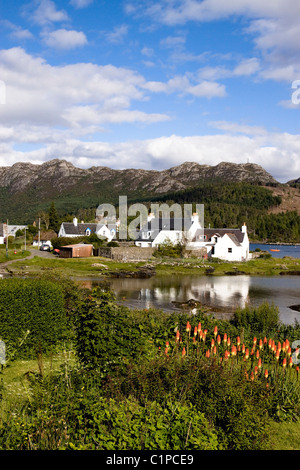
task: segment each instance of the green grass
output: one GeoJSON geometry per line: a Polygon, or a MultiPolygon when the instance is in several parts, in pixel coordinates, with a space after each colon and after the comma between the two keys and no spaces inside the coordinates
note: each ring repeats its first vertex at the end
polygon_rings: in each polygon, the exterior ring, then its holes
{"type": "MultiPolygon", "coordinates": [[[[28,399],[30,399],[31,394],[29,381],[25,378],[28,372],[38,373],[40,368],[37,360],[17,360],[12,362],[9,366],[5,368],[0,376],[4,386],[4,399],[1,403],[1,412],[0,416],[4,417],[6,412],[14,406],[18,407],[28,399]]],[[[278,423],[271,420],[271,437],[266,450],[300,450],[300,426],[299,422],[282,422],[278,423]]],[[[62,368],[66,369],[74,364],[74,354],[70,351],[66,351],[51,357],[47,357],[43,359],[41,366],[44,375],[58,373],[62,368]]]]}
{"type": "Polygon", "coordinates": [[[7,249],[0,249],[0,263],[4,263],[7,261],[24,258],[30,255],[30,252],[26,250],[27,251],[25,251],[21,249],[8,249],[8,255],[7,257],[6,250],[7,249]],[[15,252],[16,250],[16,254],[15,252]]]}
{"type": "Polygon", "coordinates": [[[37,256],[32,259],[24,261],[18,261],[10,265],[10,270],[17,274],[25,273],[36,274],[48,270],[57,270],[62,272],[66,275],[74,277],[86,276],[93,277],[105,276],[108,272],[125,271],[135,271],[143,265],[152,264],[155,266],[157,276],[163,276],[171,274],[206,274],[208,268],[214,268],[213,275],[224,275],[229,272],[240,271],[248,275],[278,275],[282,272],[296,271],[300,271],[300,260],[291,258],[272,258],[266,259],[260,258],[244,262],[227,262],[197,259],[166,258],[162,259],[155,258],[146,262],[119,262],[111,260],[107,258],[97,257],[73,259],[52,258],[42,258],[37,256]]]}

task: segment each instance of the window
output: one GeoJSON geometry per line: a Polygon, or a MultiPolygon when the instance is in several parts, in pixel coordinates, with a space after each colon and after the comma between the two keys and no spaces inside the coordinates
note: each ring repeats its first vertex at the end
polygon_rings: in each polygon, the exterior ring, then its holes
{"type": "Polygon", "coordinates": [[[92,229],[88,228],[86,230],[86,236],[90,236],[91,234],[91,230],[92,229]]]}
{"type": "Polygon", "coordinates": [[[232,248],[230,246],[228,249],[228,253],[232,253],[232,248]]]}

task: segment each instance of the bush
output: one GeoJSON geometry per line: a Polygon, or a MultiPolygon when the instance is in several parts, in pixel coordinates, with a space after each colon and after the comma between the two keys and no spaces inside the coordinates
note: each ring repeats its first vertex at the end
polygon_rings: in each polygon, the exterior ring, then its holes
{"type": "Polygon", "coordinates": [[[278,330],[279,324],[279,311],[277,306],[269,305],[266,301],[258,307],[251,307],[248,305],[242,309],[240,308],[236,310],[233,316],[232,323],[239,329],[243,328],[247,331],[251,331],[251,334],[256,334],[267,335],[274,331],[274,330],[278,330]]]}
{"type": "Polygon", "coordinates": [[[29,279],[6,279],[0,281],[0,337],[5,342],[8,359],[11,355],[13,350],[18,348],[17,357],[23,357],[35,355],[38,350],[45,351],[52,349],[66,334],[66,317],[64,305],[64,297],[62,288],[58,284],[47,280],[29,279]],[[26,336],[26,341],[19,349],[19,343],[26,336]]]}

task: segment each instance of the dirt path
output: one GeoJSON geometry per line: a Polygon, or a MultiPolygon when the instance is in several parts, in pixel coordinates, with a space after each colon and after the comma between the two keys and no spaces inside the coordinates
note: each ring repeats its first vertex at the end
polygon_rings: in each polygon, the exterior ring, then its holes
{"type": "Polygon", "coordinates": [[[35,249],[30,249],[27,251],[30,251],[30,255],[24,258],[19,258],[0,263],[0,274],[5,274],[9,273],[9,268],[8,270],[9,265],[18,261],[24,261],[29,260],[37,256],[45,258],[53,258],[54,256],[53,254],[46,251],[42,251],[35,249]]]}

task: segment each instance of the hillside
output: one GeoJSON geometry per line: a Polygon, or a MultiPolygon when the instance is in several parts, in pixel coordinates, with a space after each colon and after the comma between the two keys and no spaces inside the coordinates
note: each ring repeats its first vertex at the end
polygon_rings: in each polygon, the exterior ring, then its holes
{"type": "Polygon", "coordinates": [[[191,162],[187,162],[175,167],[161,171],[137,169],[116,170],[102,166],[85,169],[78,168],[66,160],[55,159],[39,165],[28,163],[17,163],[9,167],[0,167],[0,222],[8,219],[10,223],[31,223],[36,218],[39,211],[48,209],[53,200],[60,215],[76,212],[80,209],[95,207],[104,202],[116,204],[120,195],[127,195],[129,200],[136,200],[158,195],[185,190],[189,188],[198,186],[208,181],[241,182],[254,183],[275,187],[279,184],[273,177],[260,166],[255,164],[236,164],[223,162],[215,166],[203,165],[191,162]]]}

